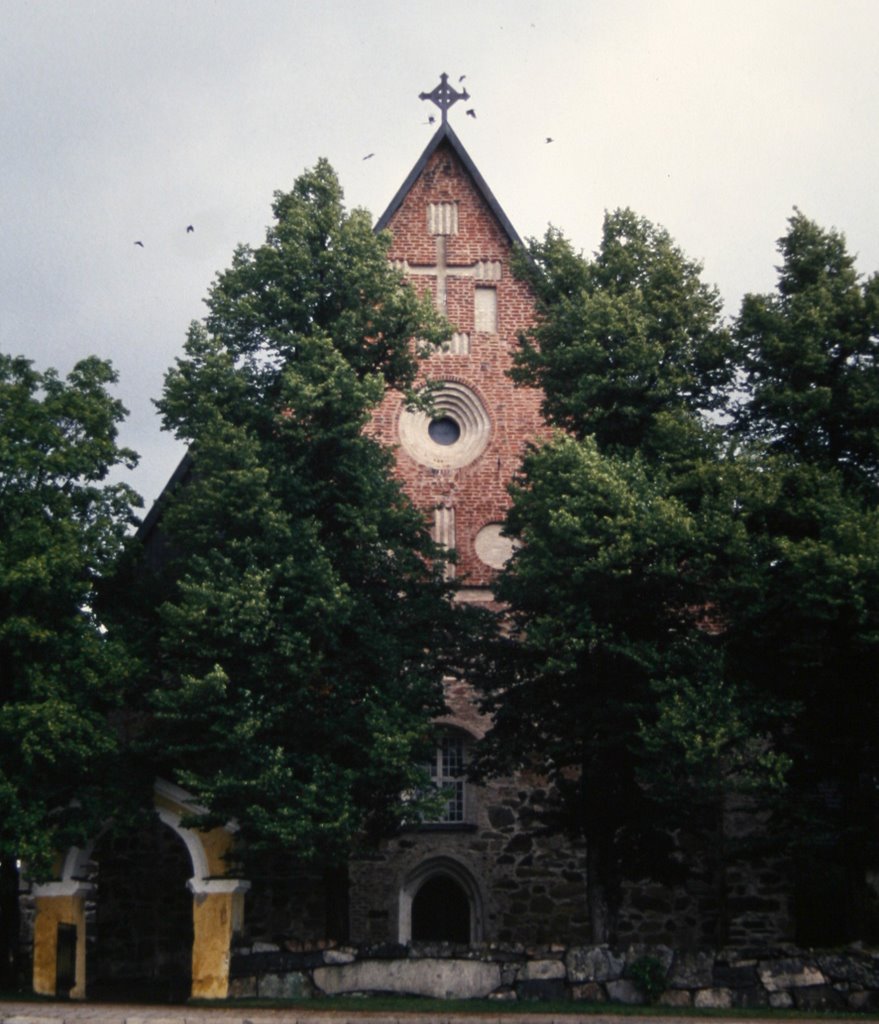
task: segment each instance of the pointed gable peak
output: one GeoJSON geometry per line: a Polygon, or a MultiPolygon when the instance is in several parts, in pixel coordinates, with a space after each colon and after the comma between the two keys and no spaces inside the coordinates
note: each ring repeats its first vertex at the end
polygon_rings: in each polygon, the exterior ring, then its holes
{"type": "Polygon", "coordinates": [[[437,129],[427,146],[384,212],[376,222],[376,232],[385,229],[423,172],[434,153],[444,144],[450,148],[458,159],[480,195],[511,243],[521,243],[521,239],[496,199],[460,140],[448,122],[444,120],[437,129]]]}

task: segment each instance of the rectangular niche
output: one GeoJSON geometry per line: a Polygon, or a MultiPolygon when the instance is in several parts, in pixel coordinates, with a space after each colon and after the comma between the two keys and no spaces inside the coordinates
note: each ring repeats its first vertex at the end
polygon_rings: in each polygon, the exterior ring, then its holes
{"type": "Polygon", "coordinates": [[[428,204],[428,230],[431,235],[454,235],[458,233],[458,204],[454,202],[445,202],[428,204]]]}
{"type": "MultiPolygon", "coordinates": [[[[434,523],[433,538],[435,542],[450,552],[454,551],[456,546],[455,525],[455,508],[446,506],[437,506],[434,512],[434,523]]],[[[447,579],[455,579],[455,566],[448,562],[445,573],[447,579]]]]}
{"type": "Polygon", "coordinates": [[[497,292],[494,287],[475,287],[474,318],[476,331],[480,332],[497,333],[498,325],[497,292]]]}

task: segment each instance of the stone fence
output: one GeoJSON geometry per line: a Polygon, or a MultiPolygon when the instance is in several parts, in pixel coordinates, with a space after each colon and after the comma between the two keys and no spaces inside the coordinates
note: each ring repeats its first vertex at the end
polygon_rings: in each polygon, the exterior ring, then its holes
{"type": "Polygon", "coordinates": [[[469,946],[433,943],[402,945],[295,949],[264,943],[236,950],[231,961],[230,998],[295,998],[363,994],[399,994],[439,998],[513,1000],[567,1000],[706,1008],[792,1008],[804,1011],[832,1010],[876,1013],[879,1009],[879,951],[854,947],[841,951],[806,951],[788,947],[679,952],[663,946],[633,946],[623,951],[604,946],[551,946],[535,948],[494,943],[469,946]]]}

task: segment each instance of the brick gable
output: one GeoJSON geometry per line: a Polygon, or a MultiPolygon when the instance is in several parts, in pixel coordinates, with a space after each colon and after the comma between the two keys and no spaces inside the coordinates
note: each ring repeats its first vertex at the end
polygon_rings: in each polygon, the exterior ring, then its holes
{"type": "MultiPolygon", "coordinates": [[[[389,257],[403,267],[415,287],[437,299],[437,262],[445,263],[446,314],[459,335],[448,351],[436,352],[425,361],[423,377],[462,385],[487,416],[488,443],[468,465],[448,467],[421,460],[400,444],[400,420],[405,414],[401,395],[390,392],[374,416],[372,430],[379,439],[395,448],[398,472],[414,502],[423,509],[432,524],[436,507],[453,510],[455,546],[458,552],[457,580],[465,587],[486,587],[496,571],[478,556],[476,541],[480,531],[502,521],[509,503],[507,490],[528,441],[544,432],[538,391],[514,386],[508,376],[519,333],[533,321],[533,299],[526,285],[512,277],[508,264],[513,241],[493,203],[468,170],[460,144],[445,137],[429,153],[420,172],[385,221],[394,238],[389,257]],[[483,288],[496,294],[496,331],[477,329],[476,290],[483,288]],[[442,260],[438,259],[437,229],[442,234],[442,260]]],[[[495,550],[488,542],[495,531],[483,532],[478,550],[495,550]]],[[[492,301],[480,304],[491,314],[492,301]]]]}

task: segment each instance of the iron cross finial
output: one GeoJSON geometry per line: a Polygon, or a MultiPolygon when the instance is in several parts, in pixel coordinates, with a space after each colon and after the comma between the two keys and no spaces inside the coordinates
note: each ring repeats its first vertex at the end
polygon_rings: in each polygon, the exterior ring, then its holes
{"type": "Polygon", "coordinates": [[[443,124],[447,123],[447,114],[448,108],[460,99],[466,100],[470,98],[465,87],[460,93],[448,84],[448,76],[445,72],[440,75],[440,84],[430,92],[421,92],[418,97],[422,100],[430,100],[440,109],[443,124]]]}

